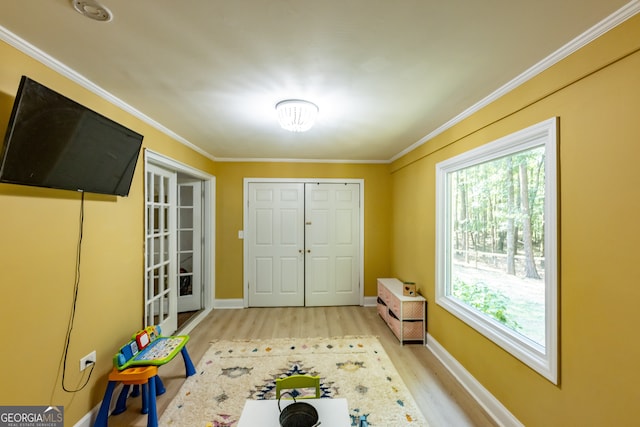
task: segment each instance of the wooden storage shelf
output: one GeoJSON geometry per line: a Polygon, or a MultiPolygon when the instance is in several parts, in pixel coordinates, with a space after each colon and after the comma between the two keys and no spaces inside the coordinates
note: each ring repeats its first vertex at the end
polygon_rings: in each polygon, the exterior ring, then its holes
{"type": "Polygon", "coordinates": [[[402,282],[394,278],[379,278],[377,281],[377,310],[379,314],[399,340],[401,344],[410,341],[414,342],[419,341],[425,344],[426,322],[426,300],[420,295],[411,297],[403,295],[403,286],[402,282]]]}

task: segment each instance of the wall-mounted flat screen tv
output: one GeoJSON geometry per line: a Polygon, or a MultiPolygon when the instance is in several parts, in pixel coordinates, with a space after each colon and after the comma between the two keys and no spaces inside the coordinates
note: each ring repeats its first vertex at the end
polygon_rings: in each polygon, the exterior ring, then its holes
{"type": "Polygon", "coordinates": [[[143,136],[52,90],[23,75],[20,83],[0,154],[0,182],[122,196],[128,195],[142,143],[143,136]]]}

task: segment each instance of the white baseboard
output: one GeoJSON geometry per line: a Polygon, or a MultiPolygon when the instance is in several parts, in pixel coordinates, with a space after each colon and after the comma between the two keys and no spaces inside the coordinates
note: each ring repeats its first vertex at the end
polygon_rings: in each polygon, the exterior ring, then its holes
{"type": "Polygon", "coordinates": [[[364,299],[364,306],[367,307],[375,307],[377,304],[377,297],[375,296],[368,296],[370,297],[365,296],[364,299]]]}
{"type": "MultiPolygon", "coordinates": [[[[239,309],[244,308],[244,303],[243,299],[216,299],[214,303],[214,308],[219,309],[239,309]]],[[[377,297],[373,296],[374,297],[364,297],[364,307],[375,307],[377,303],[377,297]]]]}
{"type": "Polygon", "coordinates": [[[180,329],[177,334],[182,335],[188,335],[214,308],[209,308],[201,311],[192,319],[186,324],[184,328],[180,329]]]}
{"type": "Polygon", "coordinates": [[[219,309],[239,309],[244,308],[244,299],[216,299],[214,302],[214,308],[219,309]]]}
{"type": "MultiPolygon", "coordinates": [[[[74,425],[74,427],[92,427],[96,419],[102,403],[101,399],[100,403],[93,408],[74,425]]],[[[122,383],[118,383],[115,387],[113,392],[109,410],[110,415],[114,409],[117,403],[117,399],[122,389],[122,383]]]]}
{"type": "Polygon", "coordinates": [[[100,406],[101,405],[98,405],[89,412],[74,425],[74,427],[90,427],[92,426],[92,422],[97,416],[100,406]]]}
{"type": "MultiPolygon", "coordinates": [[[[216,299],[214,302],[214,309],[240,309],[244,308],[244,299],[216,299]]],[[[374,296],[370,297],[364,297],[364,301],[363,305],[366,307],[375,307],[377,303],[377,297],[374,296]]]]}
{"type": "Polygon", "coordinates": [[[447,352],[445,348],[436,341],[431,335],[427,334],[427,342],[426,346],[443,364],[458,381],[471,395],[498,425],[506,427],[524,427],[524,425],[512,414],[479,382],[454,358],[447,352]]]}

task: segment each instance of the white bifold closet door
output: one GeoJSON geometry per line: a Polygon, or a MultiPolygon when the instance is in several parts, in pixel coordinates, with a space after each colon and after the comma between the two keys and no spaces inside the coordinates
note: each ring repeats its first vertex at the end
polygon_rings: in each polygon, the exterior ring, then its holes
{"type": "Polygon", "coordinates": [[[249,306],[312,306],[357,305],[360,300],[359,268],[360,240],[360,185],[353,183],[297,183],[257,182],[248,184],[248,222],[245,232],[247,247],[249,306]]]}

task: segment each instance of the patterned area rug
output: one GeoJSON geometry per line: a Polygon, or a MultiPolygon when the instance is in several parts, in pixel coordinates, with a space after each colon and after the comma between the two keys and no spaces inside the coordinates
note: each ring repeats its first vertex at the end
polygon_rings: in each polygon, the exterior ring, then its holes
{"type": "Polygon", "coordinates": [[[243,341],[215,341],[198,364],[196,375],[188,378],[159,421],[160,426],[211,427],[236,426],[246,399],[275,399],[275,379],[293,374],[319,375],[321,379],[321,392],[326,398],[338,397],[347,399],[353,426],[358,425],[362,415],[371,427],[422,426],[428,425],[409,392],[377,338],[373,337],[342,337],[334,338],[280,339],[243,341]]]}

